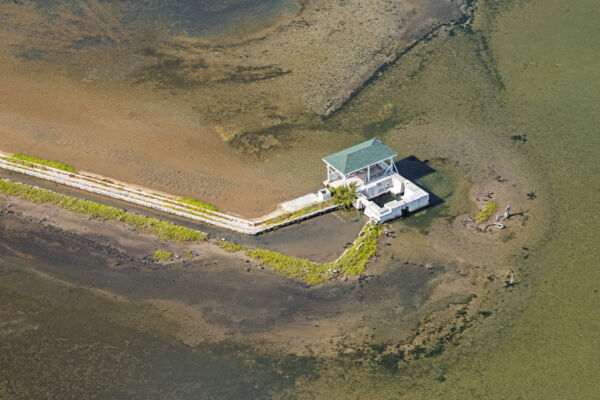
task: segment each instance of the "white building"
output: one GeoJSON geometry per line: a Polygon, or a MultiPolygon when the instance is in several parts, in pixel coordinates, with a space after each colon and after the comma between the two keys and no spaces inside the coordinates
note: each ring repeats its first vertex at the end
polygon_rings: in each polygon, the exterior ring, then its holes
{"type": "Polygon", "coordinates": [[[356,208],[365,210],[365,214],[370,218],[379,222],[385,222],[429,205],[429,194],[415,184],[398,174],[394,161],[397,153],[377,139],[372,139],[323,158],[323,160],[327,166],[327,180],[323,183],[327,186],[335,188],[342,185],[355,185],[358,197],[354,203],[356,208]],[[381,207],[373,200],[385,195],[389,198],[381,207]]]}

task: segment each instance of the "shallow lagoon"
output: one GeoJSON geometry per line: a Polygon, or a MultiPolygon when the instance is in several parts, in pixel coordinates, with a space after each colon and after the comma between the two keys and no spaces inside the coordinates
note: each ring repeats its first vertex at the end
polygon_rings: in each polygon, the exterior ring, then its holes
{"type": "MultiPolygon", "coordinates": [[[[545,209],[548,223],[538,220],[543,239],[527,245],[527,259],[521,254],[508,255],[504,261],[518,269],[519,285],[487,299],[484,306],[493,313],[473,326],[458,345],[449,347],[441,356],[401,365],[397,370],[347,357],[328,359],[298,358],[224,346],[199,346],[192,352],[166,334],[169,324],[149,310],[143,323],[125,322],[141,310],[103,301],[84,290],[53,285],[24,272],[17,259],[3,255],[2,273],[6,342],[2,369],[15,371],[12,387],[2,388],[6,393],[29,386],[32,397],[55,386],[45,367],[52,359],[57,370],[65,370],[66,393],[102,393],[174,398],[203,395],[219,398],[293,397],[398,398],[592,398],[597,397],[598,320],[590,311],[599,308],[596,230],[598,223],[598,178],[595,157],[600,147],[598,140],[599,51],[594,2],[585,0],[575,4],[541,1],[498,3],[481,1],[471,29],[456,29],[421,46],[414,57],[404,57],[327,124],[348,132],[373,131],[400,150],[403,157],[413,154],[429,159],[439,172],[420,181],[446,201],[440,206],[393,225],[395,230],[412,229],[424,232],[441,220],[447,220],[469,208],[467,181],[463,190],[449,190],[462,184],[456,175],[477,178],[477,172],[438,157],[460,158],[461,152],[487,155],[496,146],[514,146],[505,152],[519,154],[529,160],[531,168],[526,174],[537,199],[522,201],[529,209],[545,209]],[[509,137],[525,133],[529,141],[511,143],[509,137]],[[16,363],[35,361],[27,370],[15,368],[16,363]],[[83,371],[71,365],[74,359],[90,367],[83,371]],[[115,389],[100,388],[95,382],[115,383],[115,389]],[[54,315],[64,315],[64,322],[56,323],[54,315]],[[50,327],[44,335],[39,326],[50,327]],[[207,372],[203,365],[217,366],[207,372]],[[460,143],[462,135],[471,139],[460,143]],[[575,191],[579,201],[571,200],[575,191]]],[[[394,274],[398,265],[382,258],[372,269],[394,274]]],[[[384,300],[372,299],[387,313],[384,300]]],[[[366,327],[379,327],[375,321],[366,319],[366,327]]],[[[476,158],[476,170],[486,163],[476,158]]],[[[347,135],[358,140],[363,133],[347,135]]]]}

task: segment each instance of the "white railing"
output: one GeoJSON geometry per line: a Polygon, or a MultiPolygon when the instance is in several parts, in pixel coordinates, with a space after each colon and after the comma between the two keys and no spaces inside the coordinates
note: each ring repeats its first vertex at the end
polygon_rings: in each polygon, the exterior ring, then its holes
{"type": "Polygon", "coordinates": [[[337,206],[327,207],[318,211],[276,224],[270,225],[265,224],[266,217],[256,221],[251,221],[220,212],[207,209],[180,202],[175,199],[119,184],[109,181],[77,173],[73,173],[28,161],[22,162],[0,152],[0,167],[12,171],[37,178],[46,180],[85,191],[113,198],[208,224],[246,234],[255,235],[303,220],[338,208],[337,206]]]}

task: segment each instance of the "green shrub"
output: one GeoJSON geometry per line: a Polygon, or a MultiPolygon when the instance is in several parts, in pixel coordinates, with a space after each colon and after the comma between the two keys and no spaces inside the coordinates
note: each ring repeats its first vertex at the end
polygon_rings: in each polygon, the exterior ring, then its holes
{"type": "Polygon", "coordinates": [[[177,201],[194,206],[198,208],[204,209],[212,211],[219,211],[216,207],[200,201],[194,199],[178,198],[177,201]]]}
{"type": "Polygon", "coordinates": [[[333,198],[336,205],[340,205],[342,208],[347,209],[351,207],[353,202],[357,197],[356,188],[356,184],[350,184],[349,186],[345,186],[345,185],[330,189],[332,193],[333,198]]]}
{"type": "Polygon", "coordinates": [[[484,208],[478,213],[476,214],[475,219],[476,221],[480,223],[484,223],[493,215],[497,212],[498,207],[496,203],[494,202],[488,202],[484,208]]]}
{"type": "Polygon", "coordinates": [[[46,160],[35,157],[29,156],[22,154],[13,154],[12,157],[21,161],[39,164],[62,170],[72,173],[79,173],[74,168],[68,165],[58,162],[46,160]]]}
{"type": "Polygon", "coordinates": [[[153,218],[149,218],[128,212],[118,208],[75,198],[25,184],[4,180],[0,180],[0,192],[38,203],[45,203],[54,205],[71,211],[88,215],[105,220],[115,220],[155,234],[160,238],[164,240],[193,241],[207,239],[204,233],[153,218]]]}
{"type": "Polygon", "coordinates": [[[168,261],[173,257],[173,253],[171,252],[158,249],[156,251],[155,249],[154,256],[155,258],[160,261],[168,261]]]}

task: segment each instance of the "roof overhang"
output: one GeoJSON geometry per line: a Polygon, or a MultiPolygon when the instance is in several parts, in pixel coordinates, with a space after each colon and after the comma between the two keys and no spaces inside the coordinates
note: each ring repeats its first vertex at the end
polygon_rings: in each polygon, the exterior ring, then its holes
{"type": "Polygon", "coordinates": [[[360,143],[327,156],[322,160],[341,174],[346,175],[362,170],[386,160],[392,159],[398,155],[395,151],[381,142],[381,141],[375,138],[360,143]]]}
{"type": "Polygon", "coordinates": [[[325,160],[324,158],[322,159],[325,164],[330,167],[343,176],[347,176],[356,172],[366,169],[371,166],[376,165],[382,162],[389,160],[393,160],[397,155],[397,152],[395,155],[388,157],[364,166],[362,167],[346,173],[344,173],[336,168],[325,160]]]}

